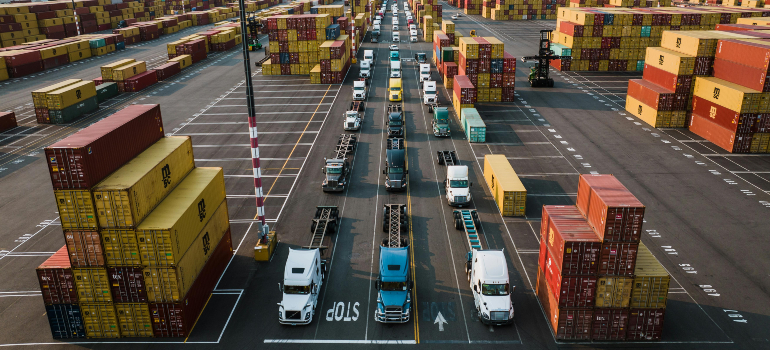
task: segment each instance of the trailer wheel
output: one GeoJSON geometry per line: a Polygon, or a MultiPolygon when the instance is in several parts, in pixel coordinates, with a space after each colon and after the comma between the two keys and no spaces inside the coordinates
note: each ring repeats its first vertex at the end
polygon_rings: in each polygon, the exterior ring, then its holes
{"type": "Polygon", "coordinates": [[[476,225],[477,231],[480,226],[480,220],[476,211],[472,211],[471,214],[475,227],[476,225]]]}
{"type": "Polygon", "coordinates": [[[444,159],[441,152],[439,152],[441,151],[437,152],[437,163],[440,165],[444,165],[444,159]]]}
{"type": "Polygon", "coordinates": [[[455,218],[455,226],[457,230],[463,230],[463,223],[462,219],[458,217],[459,218],[455,218]]]}
{"type": "Polygon", "coordinates": [[[433,113],[434,111],[433,107],[431,104],[429,107],[429,113],[433,113]]]}

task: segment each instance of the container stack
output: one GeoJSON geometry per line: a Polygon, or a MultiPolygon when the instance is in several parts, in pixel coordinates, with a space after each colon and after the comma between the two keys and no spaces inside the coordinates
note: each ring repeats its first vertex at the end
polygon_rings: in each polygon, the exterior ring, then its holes
{"type": "Polygon", "coordinates": [[[567,0],[538,0],[534,1],[526,0],[491,0],[482,2],[483,6],[481,12],[481,16],[494,20],[522,20],[545,19],[556,19],[557,13],[557,9],[561,6],[566,6],[567,0]]]}
{"type": "Polygon", "coordinates": [[[560,70],[581,71],[642,71],[646,62],[646,48],[660,46],[663,32],[669,30],[700,30],[713,30],[717,24],[725,24],[736,23],[739,18],[768,16],[770,9],[758,9],[727,7],[694,7],[681,8],[677,7],[635,8],[569,8],[563,7],[558,10],[557,27],[551,41],[570,49],[571,58],[551,61],[553,67],[560,70]]]}
{"type": "Polygon", "coordinates": [[[36,90],[32,92],[33,103],[37,120],[41,124],[65,124],[76,120],[86,113],[90,113],[98,109],[98,99],[96,91],[96,87],[93,81],[85,81],[78,79],[70,79],[42,89],[36,90]]]}
{"type": "MultiPolygon", "coordinates": [[[[269,40],[269,50],[271,58],[262,65],[262,75],[287,75],[310,74],[310,70],[319,63],[319,47],[327,40],[328,36],[335,35],[334,31],[338,31],[339,27],[332,27],[332,14],[316,14],[312,15],[281,15],[268,17],[266,27],[269,40]]],[[[328,10],[324,5],[315,10],[328,10]]]]}
{"type": "Polygon", "coordinates": [[[503,42],[493,37],[462,37],[460,41],[459,49],[458,74],[467,76],[477,91],[477,102],[512,102],[514,98],[515,78],[515,57],[505,54],[503,42]]]}
{"type": "MultiPolygon", "coordinates": [[[[164,137],[159,105],[133,105],[45,149],[65,238],[69,266],[64,262],[40,266],[38,274],[49,265],[65,272],[71,270],[69,289],[56,289],[66,307],[58,307],[74,316],[79,309],[84,332],[61,332],[61,320],[50,319],[54,338],[181,337],[187,336],[232,254],[232,250],[222,168],[198,168],[194,167],[191,138],[187,137],[164,137]],[[69,154],[81,154],[71,158],[69,154]]],[[[41,277],[45,303],[51,304],[45,290],[52,290],[41,277]]]]}
{"type": "Polygon", "coordinates": [[[660,340],[662,329],[670,277],[662,266],[640,240],[645,207],[612,175],[580,175],[577,206],[544,206],[542,214],[539,263],[536,293],[545,311],[555,337],[560,340],[626,341],[649,340],[660,340]]]}

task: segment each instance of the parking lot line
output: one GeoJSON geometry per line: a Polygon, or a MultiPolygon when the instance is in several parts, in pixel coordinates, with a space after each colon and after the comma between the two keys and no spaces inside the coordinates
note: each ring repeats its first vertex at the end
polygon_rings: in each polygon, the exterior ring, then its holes
{"type": "Polygon", "coordinates": [[[282,343],[291,344],[350,344],[373,345],[414,345],[418,343],[414,340],[359,340],[331,339],[327,340],[317,339],[265,339],[264,344],[278,344],[282,343]]]}
{"type": "MultiPolygon", "coordinates": [[[[296,112],[258,112],[253,114],[258,115],[265,115],[286,114],[313,114],[317,112],[301,111],[296,112]]],[[[221,116],[244,115],[248,115],[248,113],[246,112],[234,112],[230,113],[201,113],[197,115],[206,116],[210,115],[221,116]]],[[[327,113],[330,111],[318,111],[321,113],[327,113]]]]}
{"type": "MultiPolygon", "coordinates": [[[[277,106],[314,106],[318,105],[320,108],[320,105],[330,105],[333,103],[305,104],[291,104],[286,103],[282,104],[256,104],[255,107],[277,106]]],[[[215,108],[230,107],[246,107],[245,103],[244,105],[221,105],[211,106],[215,108]]]]}

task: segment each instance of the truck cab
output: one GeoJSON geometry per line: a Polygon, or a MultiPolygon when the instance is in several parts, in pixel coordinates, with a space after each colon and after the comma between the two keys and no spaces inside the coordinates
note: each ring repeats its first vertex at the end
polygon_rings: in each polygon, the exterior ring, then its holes
{"type": "Polygon", "coordinates": [[[386,151],[385,169],[382,171],[385,176],[385,185],[387,191],[402,191],[406,189],[406,185],[408,172],[405,165],[405,149],[403,149],[403,139],[388,139],[388,148],[386,151]]]}
{"type": "Polygon", "coordinates": [[[419,66],[419,73],[420,81],[424,82],[430,80],[431,70],[430,64],[426,63],[421,63],[419,66]]]}
{"type": "Polygon", "coordinates": [[[375,62],[374,59],[374,50],[364,50],[364,60],[369,62],[370,68],[374,67],[375,62]]]}
{"type": "Polygon", "coordinates": [[[470,188],[472,184],[469,180],[468,171],[468,166],[463,166],[456,165],[452,166],[447,166],[447,173],[444,182],[448,204],[451,206],[455,206],[462,207],[470,204],[471,200],[470,188]]]}
{"type": "Polygon", "coordinates": [[[430,81],[424,81],[422,85],[423,85],[423,100],[424,104],[428,105],[432,105],[437,103],[437,82],[428,80],[430,81]]]}
{"type": "Polygon", "coordinates": [[[408,246],[404,244],[403,246],[395,248],[380,245],[379,277],[375,283],[375,287],[378,291],[377,302],[377,307],[375,313],[375,320],[378,322],[389,323],[403,323],[408,322],[410,318],[411,300],[411,290],[413,286],[408,272],[409,261],[408,246]]]}
{"type": "Polygon", "coordinates": [[[359,130],[363,121],[364,111],[364,102],[357,101],[353,101],[348,111],[345,112],[344,124],[343,126],[345,131],[355,131],[359,130]]]}
{"type": "Polygon", "coordinates": [[[353,99],[354,101],[358,101],[365,100],[366,98],[366,81],[364,80],[360,80],[358,81],[354,81],[353,92],[353,99]]]}
{"type": "Polygon", "coordinates": [[[445,137],[450,136],[450,131],[449,120],[448,115],[449,115],[447,107],[436,107],[433,112],[433,119],[432,123],[434,136],[441,137],[445,137]]]}
{"type": "Polygon", "coordinates": [[[391,62],[401,61],[400,60],[400,55],[398,50],[391,50],[389,53],[389,57],[391,62]]]}
{"type": "Polygon", "coordinates": [[[415,57],[415,61],[420,64],[424,64],[427,63],[427,55],[428,54],[420,52],[422,53],[416,53],[414,59],[415,57]]]}
{"type": "Polygon", "coordinates": [[[415,30],[410,30],[410,42],[418,42],[417,33],[417,31],[415,30]]]}
{"type": "Polygon", "coordinates": [[[503,325],[512,324],[514,320],[514,304],[512,300],[512,293],[516,289],[511,287],[507,268],[507,263],[503,250],[479,250],[475,249],[468,253],[468,260],[465,265],[478,316],[481,322],[487,325],[503,325]]]}
{"type": "Polygon", "coordinates": [[[360,62],[360,66],[359,77],[363,78],[367,78],[371,77],[371,66],[370,61],[369,61],[365,59],[360,62]]]}
{"type": "Polygon", "coordinates": [[[390,78],[389,83],[388,93],[388,97],[389,101],[394,102],[402,101],[402,80],[400,77],[400,62],[391,62],[391,65],[398,65],[398,78],[390,78]]]}
{"type": "Polygon", "coordinates": [[[285,267],[283,284],[279,283],[279,288],[282,293],[282,300],[279,304],[279,323],[290,325],[305,325],[311,322],[318,302],[318,298],[324,277],[324,268],[322,264],[319,249],[290,249],[285,267]]]}
{"type": "Polygon", "coordinates": [[[403,124],[404,125],[403,113],[400,105],[390,105],[387,110],[388,128],[388,137],[395,137],[404,138],[403,124]]]}

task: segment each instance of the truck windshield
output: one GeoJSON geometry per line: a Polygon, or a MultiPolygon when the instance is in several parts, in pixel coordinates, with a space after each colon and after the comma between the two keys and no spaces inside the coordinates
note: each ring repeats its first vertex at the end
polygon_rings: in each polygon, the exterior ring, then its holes
{"type": "Polygon", "coordinates": [[[468,180],[450,180],[450,187],[453,188],[467,188],[468,186],[468,180]]]}
{"type": "Polygon", "coordinates": [[[402,174],[404,173],[404,169],[400,167],[389,167],[388,169],[388,173],[391,174],[402,174]]]}
{"type": "Polygon", "coordinates": [[[341,174],[342,170],[342,168],[340,167],[330,167],[328,168],[327,169],[327,174],[341,174]]]}
{"type": "Polygon", "coordinates": [[[509,295],[509,286],[506,282],[506,284],[482,284],[482,294],[492,296],[509,295]]]}
{"type": "Polygon", "coordinates": [[[400,126],[403,124],[399,121],[389,121],[389,125],[392,126],[400,126]]]}
{"type": "Polygon", "coordinates": [[[284,293],[287,294],[309,294],[310,292],[310,286],[294,286],[284,285],[284,293]]]}
{"type": "MultiPolygon", "coordinates": [[[[396,92],[399,92],[401,90],[400,87],[392,87],[391,86],[390,91],[396,92]]],[[[395,69],[394,72],[396,72],[395,69]]]]}
{"type": "Polygon", "coordinates": [[[380,289],[383,291],[403,291],[407,290],[407,286],[406,282],[382,282],[380,285],[380,289]]]}
{"type": "Polygon", "coordinates": [[[354,87],[354,90],[359,91],[363,91],[364,89],[364,87],[354,87]]]}

